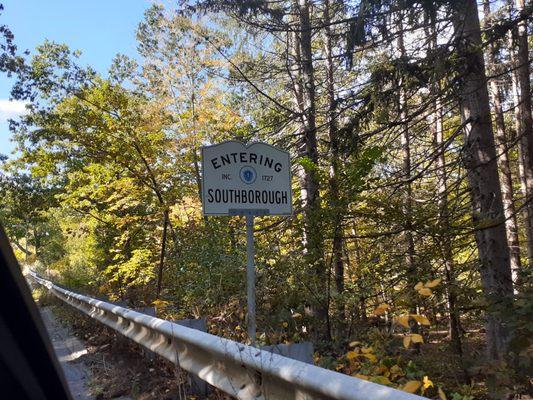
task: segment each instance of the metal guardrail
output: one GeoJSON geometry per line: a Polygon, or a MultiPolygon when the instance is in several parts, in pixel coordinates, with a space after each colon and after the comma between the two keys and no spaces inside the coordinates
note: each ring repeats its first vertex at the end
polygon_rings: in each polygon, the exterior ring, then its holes
{"type": "Polygon", "coordinates": [[[331,399],[340,400],[413,400],[425,398],[388,387],[311,365],[213,335],[189,328],[64,289],[30,271],[29,275],[60,299],[88,315],[184,369],[198,376],[213,386],[238,399],[247,400],[286,400],[290,399],[305,400],[331,399]]]}

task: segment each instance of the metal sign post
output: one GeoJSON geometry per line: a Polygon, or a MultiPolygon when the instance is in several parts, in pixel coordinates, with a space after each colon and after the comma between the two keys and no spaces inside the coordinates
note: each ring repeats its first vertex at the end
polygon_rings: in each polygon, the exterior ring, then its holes
{"type": "Polygon", "coordinates": [[[255,276],[254,254],[255,256],[253,227],[254,223],[254,215],[246,215],[247,250],[247,266],[246,270],[247,272],[247,330],[252,346],[255,346],[256,338],[256,299],[255,276]]]}
{"type": "Polygon", "coordinates": [[[202,203],[204,215],[230,215],[246,217],[247,244],[247,261],[246,270],[247,292],[247,330],[250,341],[254,346],[256,339],[256,304],[253,225],[255,216],[266,215],[292,215],[292,198],[290,160],[289,153],[278,149],[265,143],[254,143],[247,145],[237,141],[228,141],[210,146],[202,147],[202,203]]]}

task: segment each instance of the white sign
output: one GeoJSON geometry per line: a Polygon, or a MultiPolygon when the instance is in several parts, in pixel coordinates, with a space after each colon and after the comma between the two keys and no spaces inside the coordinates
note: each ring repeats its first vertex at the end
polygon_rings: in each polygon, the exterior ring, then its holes
{"type": "Polygon", "coordinates": [[[237,141],[228,141],[210,146],[202,147],[202,199],[204,215],[292,215],[291,177],[289,153],[278,149],[265,143],[256,142],[247,146],[237,141]]]}

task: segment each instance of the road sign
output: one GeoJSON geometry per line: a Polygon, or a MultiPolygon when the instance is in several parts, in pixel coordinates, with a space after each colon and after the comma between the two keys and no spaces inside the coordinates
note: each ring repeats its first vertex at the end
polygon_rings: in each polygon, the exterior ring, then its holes
{"type": "Polygon", "coordinates": [[[254,244],[253,227],[255,215],[292,215],[292,202],[290,160],[289,153],[278,149],[265,143],[256,142],[247,146],[239,141],[228,141],[210,146],[202,147],[202,202],[204,215],[246,215],[247,249],[247,330],[251,344],[255,346],[256,332],[254,244]]]}
{"type": "Polygon", "coordinates": [[[256,142],[247,146],[239,141],[228,141],[210,146],[202,147],[202,173],[203,177],[202,192],[203,215],[292,215],[292,208],[291,178],[289,153],[264,143],[256,142]]]}

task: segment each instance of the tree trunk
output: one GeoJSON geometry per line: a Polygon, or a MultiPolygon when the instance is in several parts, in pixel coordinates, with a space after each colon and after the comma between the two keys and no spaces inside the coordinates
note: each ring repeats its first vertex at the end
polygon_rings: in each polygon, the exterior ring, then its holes
{"type": "MultiPolygon", "coordinates": [[[[502,95],[496,78],[489,79],[489,86],[492,97],[495,117],[495,139],[498,153],[497,164],[499,169],[505,220],[506,231],[510,255],[510,261],[514,282],[518,272],[521,267],[520,250],[518,231],[514,201],[514,192],[509,158],[508,139],[506,134],[504,118],[502,107],[502,95]]],[[[489,45],[487,57],[489,75],[496,76],[497,55],[497,51],[493,43],[489,45]]],[[[485,29],[490,29],[492,25],[490,6],[489,0],[484,0],[483,5],[484,7],[485,29]]]]}
{"type": "MultiPolygon", "coordinates": [[[[528,43],[527,30],[527,19],[521,19],[518,24],[518,31],[516,55],[511,48],[511,54],[516,56],[512,64],[516,72],[518,95],[519,99],[518,108],[519,113],[518,117],[519,125],[520,150],[521,156],[519,160],[521,165],[523,187],[525,198],[524,216],[526,229],[527,247],[528,262],[529,266],[533,266],[533,202],[531,201],[533,197],[533,125],[531,105],[531,96],[528,43]]],[[[517,0],[516,5],[519,11],[523,10],[525,6],[525,0],[517,0]]]]}
{"type": "MultiPolygon", "coordinates": [[[[193,163],[195,176],[200,203],[202,200],[202,188],[200,172],[200,163],[196,147],[196,140],[192,143],[194,143],[195,147],[192,148],[193,163]]],[[[196,118],[197,120],[195,102],[194,84],[195,83],[191,82],[191,91],[190,102],[192,115],[193,133],[193,137],[197,140],[196,118]]]]}
{"type": "MultiPolygon", "coordinates": [[[[434,108],[431,126],[437,155],[436,164],[438,207],[439,213],[438,217],[439,221],[439,225],[444,233],[440,235],[438,245],[441,252],[444,266],[445,286],[446,301],[449,315],[448,324],[449,334],[454,351],[462,358],[463,353],[462,348],[460,317],[459,313],[457,309],[456,280],[454,274],[454,265],[452,245],[452,238],[448,236],[451,228],[450,221],[450,215],[448,203],[448,178],[446,168],[446,146],[444,138],[444,129],[442,104],[440,96],[441,89],[439,77],[437,77],[437,81],[432,84],[431,89],[431,95],[434,99],[434,108]]],[[[430,16],[430,32],[428,32],[430,50],[436,50],[437,46],[436,12],[432,12],[430,16]]]]}
{"type": "MultiPolygon", "coordinates": [[[[435,108],[433,128],[436,148],[439,153],[437,160],[437,177],[438,181],[437,186],[439,214],[439,225],[444,229],[448,231],[450,227],[448,201],[448,190],[443,129],[442,112],[440,99],[437,97],[435,101],[435,108]]],[[[454,275],[453,256],[451,239],[447,237],[441,237],[441,241],[440,246],[442,251],[445,271],[446,293],[447,304],[449,313],[449,333],[453,347],[457,354],[462,355],[462,347],[460,331],[460,317],[457,309],[456,286],[456,281],[454,275]]]]}
{"type": "MultiPolygon", "coordinates": [[[[411,154],[410,135],[408,123],[408,105],[404,85],[405,83],[402,77],[399,83],[399,113],[401,124],[402,178],[405,182],[403,203],[403,207],[402,211],[404,220],[405,260],[407,277],[406,282],[410,300],[410,314],[417,314],[417,294],[415,289],[418,279],[415,262],[415,247],[412,229],[413,197],[411,177],[411,154]]],[[[406,58],[406,53],[403,32],[402,12],[397,15],[398,19],[397,24],[398,33],[397,46],[402,59],[406,58]]],[[[413,333],[419,333],[418,324],[412,320],[410,322],[410,331],[413,333]]],[[[414,348],[418,352],[421,346],[415,343],[414,348]]]]}
{"type": "Polygon", "coordinates": [[[487,353],[489,360],[501,360],[506,358],[510,333],[504,321],[504,314],[495,310],[496,304],[500,309],[513,306],[511,300],[513,292],[509,254],[505,229],[503,204],[496,162],[496,152],[491,120],[484,62],[481,50],[481,34],[476,0],[467,0],[460,3],[453,3],[454,11],[454,25],[459,56],[465,60],[461,86],[459,90],[459,98],[465,138],[464,152],[463,156],[469,184],[472,207],[472,216],[480,264],[480,272],[484,294],[488,305],[486,314],[486,327],[487,353]]]}
{"type": "MultiPolygon", "coordinates": [[[[303,106],[302,118],[303,138],[300,155],[306,158],[310,165],[304,168],[302,179],[302,197],[304,201],[304,227],[306,239],[306,250],[305,259],[312,272],[313,287],[316,291],[312,307],[312,312],[319,321],[325,321],[329,324],[329,319],[327,307],[327,299],[323,299],[326,279],[326,269],[324,261],[323,236],[321,229],[320,218],[321,211],[320,204],[318,165],[319,160],[317,144],[314,69],[312,57],[312,34],[310,18],[310,6],[308,0],[298,0],[298,15],[300,28],[299,45],[302,82],[303,106]]],[[[330,332],[328,327],[325,337],[330,340],[330,332]]]]}
{"type": "Polygon", "coordinates": [[[345,321],[345,305],[342,296],[344,292],[344,272],[343,249],[343,233],[342,224],[344,213],[340,196],[339,185],[340,161],[339,143],[337,119],[337,102],[335,97],[334,71],[332,34],[330,24],[330,0],[324,0],[325,47],[327,66],[327,86],[328,108],[328,131],[330,144],[331,163],[329,185],[331,202],[330,203],[330,211],[332,214],[333,232],[332,245],[332,254],[334,266],[335,283],[337,292],[337,312],[341,329],[345,321]]]}
{"type": "Polygon", "coordinates": [[[157,286],[157,298],[159,298],[161,293],[164,266],[164,262],[166,250],[167,233],[167,229],[169,220],[169,213],[168,208],[164,210],[163,226],[163,230],[161,244],[160,260],[159,265],[158,271],[157,286]]]}
{"type": "MultiPolygon", "coordinates": [[[[364,324],[368,321],[367,312],[366,301],[367,299],[365,291],[366,286],[363,281],[362,273],[360,269],[361,263],[361,251],[358,240],[359,239],[354,239],[354,251],[355,265],[358,271],[356,278],[356,284],[358,291],[359,315],[362,323],[364,324]]],[[[357,222],[356,218],[352,218],[352,224],[351,233],[354,238],[356,238],[357,234],[357,222]]],[[[345,248],[346,256],[346,260],[349,260],[348,249],[345,248]]]]}

